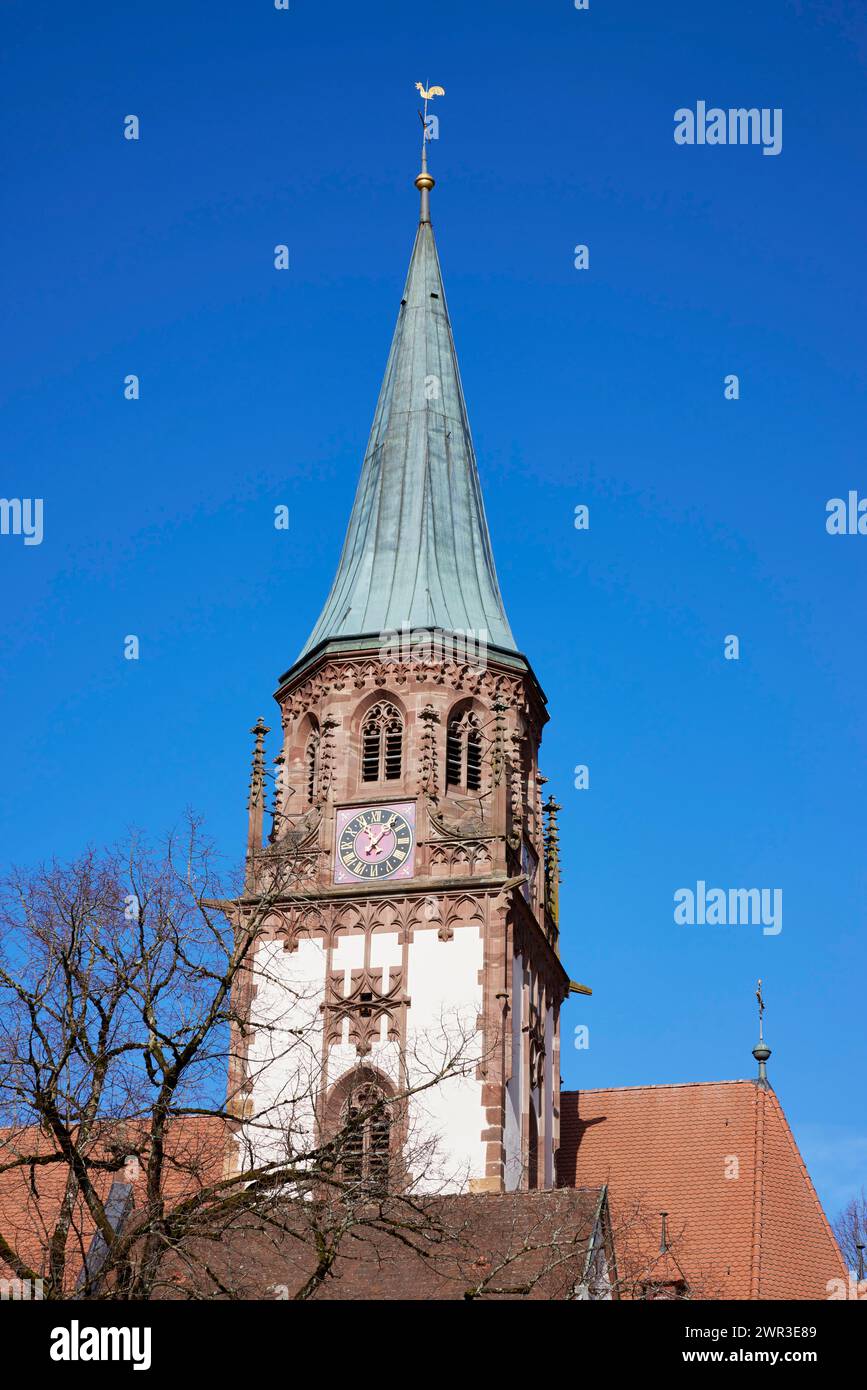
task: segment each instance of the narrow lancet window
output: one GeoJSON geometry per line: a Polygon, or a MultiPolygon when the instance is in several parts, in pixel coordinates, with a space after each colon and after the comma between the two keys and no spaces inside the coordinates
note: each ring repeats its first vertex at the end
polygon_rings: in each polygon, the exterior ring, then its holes
{"type": "Polygon", "coordinates": [[[398,710],[389,703],[381,703],[374,706],[365,717],[362,729],[362,780],[367,783],[397,780],[401,777],[402,767],[403,723],[398,710]]]}
{"type": "Polygon", "coordinates": [[[478,716],[471,711],[450,722],[447,735],[446,775],[447,787],[470,791],[479,791],[482,783],[482,740],[478,716]]]}
{"type": "Polygon", "coordinates": [[[355,1086],[348,1097],[341,1118],[342,1137],[341,1150],[341,1173],[344,1183],[364,1183],[383,1188],[388,1184],[391,1132],[391,1118],[385,1095],[375,1083],[365,1081],[355,1086]]]}

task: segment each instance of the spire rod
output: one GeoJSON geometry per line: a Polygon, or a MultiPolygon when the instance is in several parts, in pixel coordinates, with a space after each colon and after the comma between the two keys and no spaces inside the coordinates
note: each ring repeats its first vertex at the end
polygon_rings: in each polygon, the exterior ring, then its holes
{"type": "Polygon", "coordinates": [[[758,1085],[766,1089],[769,1087],[767,1076],[766,1064],[771,1055],[771,1049],[767,1047],[763,1037],[763,1014],[765,1010],[765,1005],[762,990],[762,982],[760,978],[757,983],[756,996],[758,1002],[759,1020],[759,1041],[752,1053],[759,1066],[758,1085]]]}
{"type": "Polygon", "coordinates": [[[419,113],[423,129],[421,159],[421,170],[414,181],[421,194],[420,215],[420,224],[430,223],[430,190],[435,186],[435,180],[429,173],[427,167],[426,147],[428,138],[428,102],[437,96],[445,96],[445,90],[439,86],[426,87],[418,81],[416,87],[424,102],[424,111],[419,113]]]}

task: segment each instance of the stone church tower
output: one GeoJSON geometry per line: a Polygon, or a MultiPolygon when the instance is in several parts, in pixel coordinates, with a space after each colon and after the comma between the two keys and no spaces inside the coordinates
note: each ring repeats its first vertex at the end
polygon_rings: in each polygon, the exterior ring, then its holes
{"type": "Polygon", "coordinates": [[[259,895],[267,894],[268,917],[238,1001],[248,1026],[235,1030],[229,1100],[242,1137],[264,1157],[284,1134],[326,1138],[361,1092],[398,1098],[400,1122],[359,1139],[358,1168],[383,1162],[383,1145],[405,1153],[419,1186],[490,1191],[552,1186],[559,1127],[559,1010],[571,986],[558,955],[558,862],[556,802],[544,806],[538,760],[546,699],[514,640],[500,595],[430,214],[431,177],[422,158],[421,214],[397,322],[336,578],[308,642],[275,691],[283,730],[270,836],[264,844],[265,725],[255,727],[244,921],[259,895]],[[416,1089],[454,1057],[451,1075],[426,1089],[416,1089]]]}

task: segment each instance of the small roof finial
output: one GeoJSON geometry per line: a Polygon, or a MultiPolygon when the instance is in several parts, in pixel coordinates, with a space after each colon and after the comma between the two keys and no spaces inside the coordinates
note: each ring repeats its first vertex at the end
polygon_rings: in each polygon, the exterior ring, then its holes
{"type": "Polygon", "coordinates": [[[417,81],[416,86],[424,102],[424,111],[418,113],[423,127],[421,162],[421,170],[414,181],[421,194],[420,223],[430,223],[430,190],[435,186],[435,180],[429,173],[427,168],[426,145],[428,138],[427,122],[428,118],[428,102],[437,96],[445,96],[445,90],[439,86],[432,86],[427,88],[421,83],[417,81]]]}
{"type": "Polygon", "coordinates": [[[768,1088],[766,1064],[771,1055],[771,1049],[767,1047],[763,1037],[763,1014],[765,1010],[765,1004],[762,991],[762,982],[760,978],[757,983],[756,996],[758,1002],[759,1020],[759,1040],[757,1045],[753,1050],[752,1054],[759,1064],[758,1084],[764,1088],[768,1088]]]}

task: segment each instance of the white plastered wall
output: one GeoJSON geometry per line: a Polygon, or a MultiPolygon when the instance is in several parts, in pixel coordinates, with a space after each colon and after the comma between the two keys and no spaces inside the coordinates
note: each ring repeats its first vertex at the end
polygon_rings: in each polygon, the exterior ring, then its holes
{"type": "Polygon", "coordinates": [[[544,1184],[547,1189],[554,1186],[554,1084],[553,1069],[554,1047],[554,1015],[552,1007],[548,1007],[545,1016],[545,1050],[543,1099],[544,1113],[544,1184]]]}
{"type": "Polygon", "coordinates": [[[510,1011],[512,1035],[511,1040],[511,1073],[506,1085],[505,1130],[504,1136],[505,1158],[505,1186],[507,1191],[517,1190],[521,1184],[523,1169],[522,1138],[523,1083],[523,1036],[524,970],[523,957],[518,955],[513,958],[512,969],[510,1011]]]}
{"type": "MultiPolygon", "coordinates": [[[[457,1054],[465,1064],[464,1073],[451,1076],[413,1095],[408,1105],[406,1155],[417,1190],[460,1190],[471,1178],[484,1176],[482,1085],[475,1068],[482,1054],[482,1036],[476,1025],[482,1010],[483,935],[480,923],[457,926],[450,940],[441,941],[436,927],[416,929],[408,951],[408,977],[403,987],[409,998],[405,1062],[409,1087],[424,1087],[457,1054]]],[[[316,1141],[315,1101],[322,1084],[322,1041],[326,954],[323,939],[301,937],[295,951],[285,951],[281,941],[264,941],[256,955],[252,1011],[255,1033],[248,1050],[248,1067],[253,1081],[252,1116],[244,1132],[259,1161],[280,1161],[286,1153],[286,1134],[293,1136],[296,1151],[316,1141]]],[[[348,1037],[348,1023],[341,1042],[328,1050],[327,1082],[329,1089],[361,1060],[382,1072],[400,1090],[402,1085],[399,1044],[386,1040],[384,1019],[380,1038],[362,1060],[348,1037]]],[[[396,932],[374,932],[371,938],[370,965],[383,971],[383,988],[388,989],[390,972],[401,967],[404,952],[396,932]]],[[[349,987],[351,972],[364,964],[364,935],[359,933],[338,937],[332,953],[331,971],[345,971],[345,988],[349,987]]]]}
{"type": "Polygon", "coordinates": [[[441,1070],[450,1057],[460,1057],[464,1065],[459,1073],[414,1095],[409,1106],[409,1154],[418,1153],[417,1173],[420,1189],[459,1190],[471,1179],[484,1177],[486,1156],[481,1136],[485,1121],[482,1103],[482,1081],[475,1075],[484,1042],[476,1024],[483,1008],[480,975],[483,964],[483,935],[478,923],[456,927],[452,939],[442,942],[435,928],[416,929],[409,949],[408,992],[411,1000],[407,1031],[407,1066],[411,1085],[418,1086],[441,1070]]]}
{"type": "Polygon", "coordinates": [[[322,1016],[325,970],[325,949],[321,938],[301,938],[295,951],[286,951],[281,940],[263,942],[256,952],[252,1009],[253,1036],[248,1049],[248,1069],[252,1082],[252,1114],[243,1134],[259,1161],[282,1161],[287,1154],[287,1143],[297,1151],[303,1151],[315,1137],[315,1103],[321,1080],[322,1016]]]}

